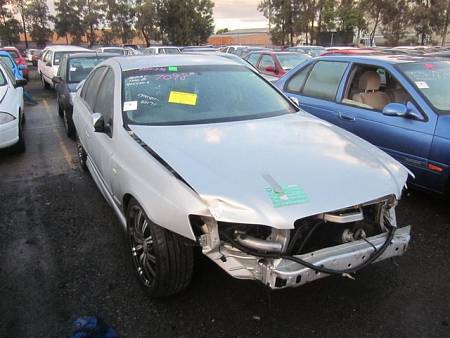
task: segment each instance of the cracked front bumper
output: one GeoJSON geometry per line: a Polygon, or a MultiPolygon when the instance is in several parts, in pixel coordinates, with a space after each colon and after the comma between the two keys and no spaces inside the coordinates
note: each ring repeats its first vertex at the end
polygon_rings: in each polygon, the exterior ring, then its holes
{"type": "MultiPolygon", "coordinates": [[[[318,272],[293,261],[285,259],[265,259],[246,254],[228,244],[220,245],[220,250],[203,250],[205,254],[232,276],[236,278],[258,280],[272,289],[278,289],[290,287],[296,287],[324,277],[329,276],[329,274],[318,272]]],[[[374,250],[374,246],[378,249],[385,243],[387,234],[383,233],[366,239],[373,245],[361,240],[355,241],[319,250],[302,255],[294,256],[315,265],[337,270],[342,270],[361,265],[365,261],[369,259],[374,250]]],[[[410,240],[410,234],[411,226],[396,229],[393,239],[384,252],[375,262],[401,255],[406,251],[410,240]]]]}
{"type": "MultiPolygon", "coordinates": [[[[323,249],[296,257],[318,266],[323,266],[331,269],[342,270],[357,266],[367,260],[374,251],[374,247],[364,241],[361,240],[323,249]]],[[[300,264],[286,259],[280,259],[271,263],[260,262],[261,270],[261,281],[266,285],[272,288],[296,287],[330,275],[315,271],[300,264]]],[[[383,253],[375,262],[377,262],[388,258],[402,255],[407,249],[410,239],[410,226],[397,229],[391,242],[383,253]]],[[[383,233],[366,239],[378,249],[385,243],[387,234],[383,233]]]]}

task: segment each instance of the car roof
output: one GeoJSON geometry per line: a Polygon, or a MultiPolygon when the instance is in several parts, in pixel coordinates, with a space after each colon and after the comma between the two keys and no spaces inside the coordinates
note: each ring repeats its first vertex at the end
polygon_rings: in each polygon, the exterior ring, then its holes
{"type": "Polygon", "coordinates": [[[11,55],[5,50],[0,50],[0,55],[5,56],[11,57],[11,55]]]}
{"type": "Polygon", "coordinates": [[[81,58],[108,57],[115,57],[118,55],[115,53],[99,52],[91,51],[93,52],[78,53],[68,54],[68,58],[81,58]]]}
{"type": "Polygon", "coordinates": [[[89,49],[82,47],[78,46],[64,45],[51,45],[53,46],[48,46],[45,48],[46,50],[59,51],[89,51],[89,49]]]}
{"type": "Polygon", "coordinates": [[[412,55],[385,55],[381,54],[361,55],[353,54],[355,55],[329,55],[318,57],[318,59],[323,60],[349,61],[357,62],[380,61],[385,62],[391,64],[396,64],[407,63],[428,61],[432,62],[437,60],[437,58],[412,55]]]}
{"type": "Polygon", "coordinates": [[[115,62],[119,64],[123,71],[153,67],[180,66],[200,66],[207,65],[205,66],[226,65],[242,65],[232,60],[219,56],[214,55],[190,54],[178,54],[174,55],[160,54],[158,55],[142,55],[128,56],[124,57],[120,56],[106,61],[108,63],[115,62]]]}

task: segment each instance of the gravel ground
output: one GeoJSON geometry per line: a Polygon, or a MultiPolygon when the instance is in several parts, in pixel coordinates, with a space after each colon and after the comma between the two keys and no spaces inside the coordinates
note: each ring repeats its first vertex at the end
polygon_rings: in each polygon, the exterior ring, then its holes
{"type": "Polygon", "coordinates": [[[189,289],[180,295],[156,301],[148,298],[134,277],[122,228],[90,177],[79,169],[76,160],[74,143],[65,137],[63,124],[56,112],[54,92],[41,90],[36,83],[30,83],[29,89],[40,105],[26,107],[27,121],[25,130],[27,150],[23,156],[0,151],[0,337],[68,337],[72,321],[82,315],[96,315],[115,327],[122,337],[175,336],[322,336],[450,337],[450,214],[449,203],[420,192],[412,191],[402,201],[398,209],[399,223],[413,225],[411,249],[403,257],[374,265],[358,273],[355,280],[338,277],[330,277],[299,288],[272,292],[255,282],[232,279],[217,266],[199,255],[196,261],[195,276],[189,289]]]}

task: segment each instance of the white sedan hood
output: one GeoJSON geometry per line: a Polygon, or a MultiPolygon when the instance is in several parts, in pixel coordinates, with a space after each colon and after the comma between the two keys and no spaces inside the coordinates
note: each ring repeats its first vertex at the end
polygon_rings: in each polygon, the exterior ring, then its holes
{"type": "Polygon", "coordinates": [[[174,126],[130,126],[133,132],[173,168],[200,196],[216,219],[221,221],[268,225],[281,229],[292,228],[294,223],[298,219],[355,205],[393,194],[399,199],[409,172],[399,163],[377,148],[357,137],[333,125],[304,113],[298,113],[269,118],[235,122],[174,126]]]}

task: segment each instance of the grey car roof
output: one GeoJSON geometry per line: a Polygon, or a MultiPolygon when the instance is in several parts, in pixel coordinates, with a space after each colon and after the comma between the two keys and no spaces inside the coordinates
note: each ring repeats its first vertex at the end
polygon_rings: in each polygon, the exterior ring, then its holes
{"type": "Polygon", "coordinates": [[[196,65],[200,66],[207,65],[240,65],[240,64],[232,60],[218,56],[208,55],[190,54],[188,55],[179,54],[175,55],[143,55],[120,57],[116,57],[107,61],[108,62],[117,62],[124,71],[152,67],[179,66],[192,66],[196,65]]]}
{"type": "Polygon", "coordinates": [[[318,59],[328,60],[347,61],[353,62],[376,61],[380,61],[391,64],[396,64],[418,62],[431,61],[438,61],[440,60],[432,57],[427,57],[411,55],[392,55],[374,54],[372,55],[327,55],[319,57],[318,59]]]}

